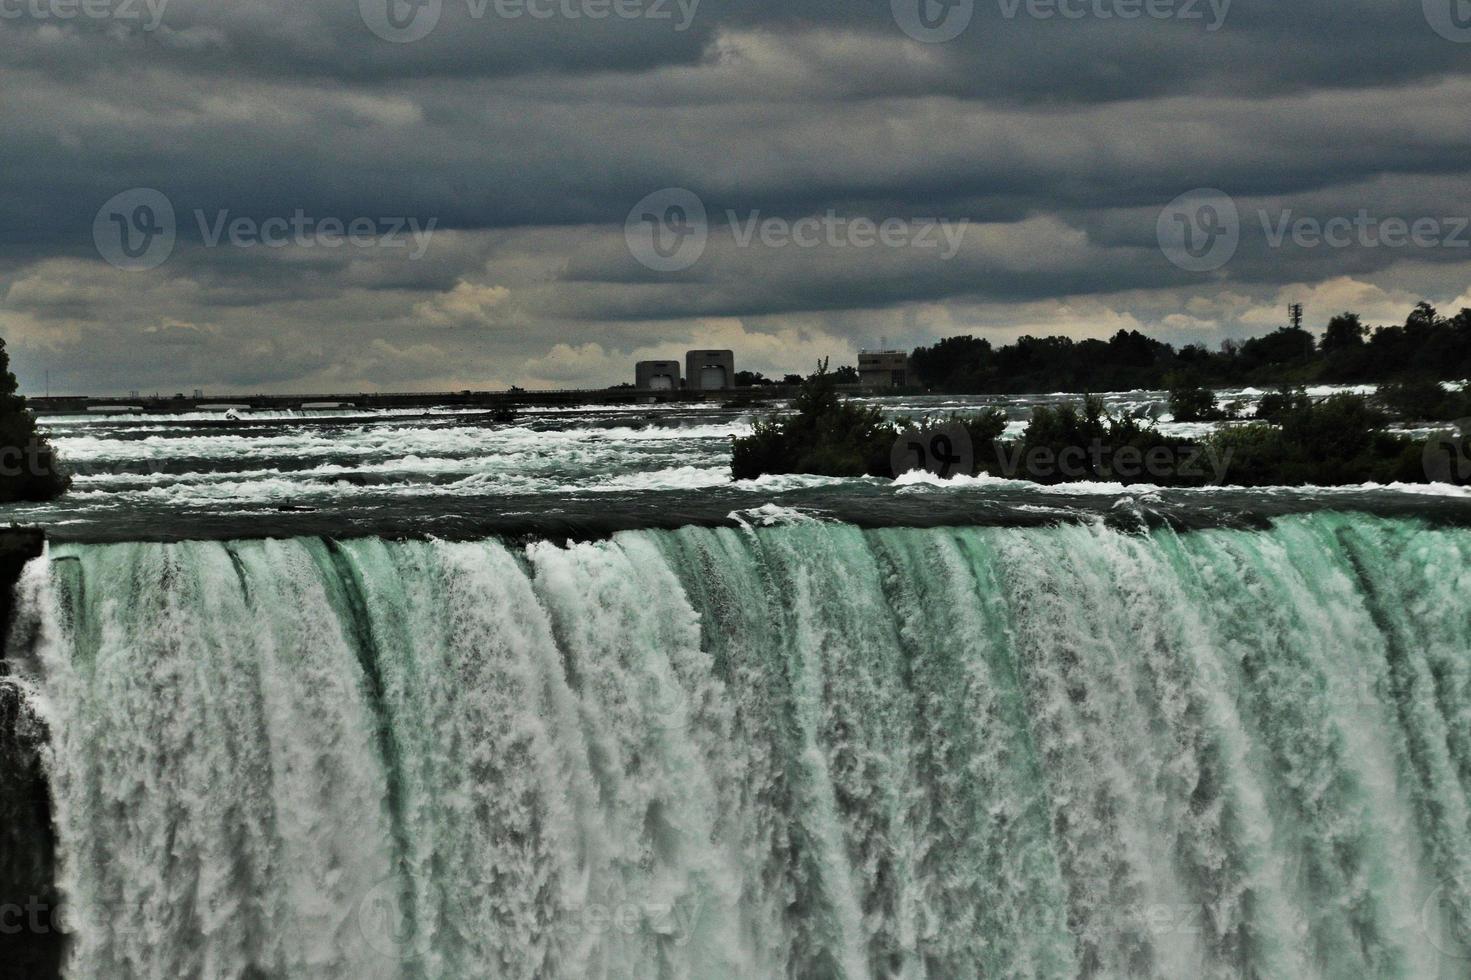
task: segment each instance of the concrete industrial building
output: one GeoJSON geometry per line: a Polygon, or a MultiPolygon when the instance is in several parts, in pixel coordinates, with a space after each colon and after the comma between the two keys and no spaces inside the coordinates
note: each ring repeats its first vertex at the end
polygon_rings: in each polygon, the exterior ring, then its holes
{"type": "Polygon", "coordinates": [[[690,350],[686,356],[685,384],[689,390],[700,391],[720,390],[734,387],[736,374],[734,354],[732,350],[690,350]]]}
{"type": "Polygon", "coordinates": [[[636,363],[636,388],[643,390],[670,391],[680,389],[682,385],[680,363],[675,360],[657,360],[653,361],[641,361],[636,363]]]}
{"type": "Polygon", "coordinates": [[[907,387],[909,382],[909,354],[903,351],[887,350],[864,350],[859,352],[858,369],[861,383],[866,387],[885,388],[900,388],[907,387]]]}

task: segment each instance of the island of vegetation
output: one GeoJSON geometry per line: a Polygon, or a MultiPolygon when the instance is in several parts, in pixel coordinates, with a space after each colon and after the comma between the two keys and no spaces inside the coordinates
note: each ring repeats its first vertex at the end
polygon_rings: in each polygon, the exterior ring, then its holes
{"type": "MultiPolygon", "coordinates": [[[[1351,485],[1365,483],[1471,482],[1471,450],[1464,431],[1436,427],[1438,422],[1471,417],[1471,391],[1440,383],[1471,376],[1471,309],[1447,320],[1422,302],[1403,325],[1367,331],[1353,313],[1333,318],[1319,343],[1307,331],[1291,326],[1215,353],[1194,346],[1179,350],[1136,333],[1120,333],[1109,341],[1025,338],[1001,349],[970,337],[951,338],[913,352],[912,368],[943,393],[1167,389],[1170,415],[1177,422],[1220,422],[1216,430],[1198,439],[1165,435],[1152,418],[1110,414],[1097,396],[1036,408],[1018,438],[1004,438],[1009,418],[997,409],[925,423],[962,431],[968,473],[1043,483],[1098,481],[1165,486],[1220,484],[1251,486],[1351,485]],[[1238,404],[1220,404],[1210,386],[1266,384],[1278,389],[1263,396],[1249,418],[1238,404]],[[1373,397],[1342,393],[1315,400],[1305,393],[1306,383],[1382,381],[1373,397]],[[1393,429],[1432,429],[1417,436],[1393,429]]],[[[844,399],[838,388],[842,378],[822,364],[801,388],[790,413],[760,419],[751,435],[734,441],[732,467],[735,480],[788,472],[836,476],[895,476],[894,446],[916,423],[885,417],[877,408],[844,399]]]]}

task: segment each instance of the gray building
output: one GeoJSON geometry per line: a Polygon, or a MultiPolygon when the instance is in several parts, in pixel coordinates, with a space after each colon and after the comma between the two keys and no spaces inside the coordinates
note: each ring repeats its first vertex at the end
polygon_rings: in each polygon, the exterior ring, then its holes
{"type": "Polygon", "coordinates": [[[898,388],[907,387],[909,383],[909,356],[905,351],[883,350],[864,350],[859,353],[858,371],[861,383],[866,387],[884,388],[893,387],[898,388]]]}
{"type": "Polygon", "coordinates": [[[690,350],[686,356],[686,387],[691,390],[706,391],[734,388],[736,371],[733,350],[690,350]]]}
{"type": "Polygon", "coordinates": [[[653,361],[641,361],[636,363],[636,388],[643,390],[678,390],[681,386],[681,373],[680,363],[675,360],[657,360],[653,361]]]}

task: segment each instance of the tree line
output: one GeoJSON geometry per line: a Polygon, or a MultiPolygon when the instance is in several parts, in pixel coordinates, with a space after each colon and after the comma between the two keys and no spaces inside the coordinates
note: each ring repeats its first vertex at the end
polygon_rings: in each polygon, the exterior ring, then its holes
{"type": "Polygon", "coordinates": [[[1445,318],[1431,304],[1421,301],[1402,324],[1368,328],[1357,313],[1346,312],[1331,318],[1319,339],[1301,327],[1285,326],[1262,337],[1224,343],[1217,351],[1195,344],[1178,348],[1135,331],[1120,331],[1108,340],[1024,336],[1012,344],[996,347],[985,339],[967,335],[945,338],[930,346],[916,348],[911,355],[911,371],[917,387],[957,394],[1164,389],[1191,386],[1280,385],[1371,382],[1412,379],[1455,380],[1471,377],[1471,307],[1445,318]]]}

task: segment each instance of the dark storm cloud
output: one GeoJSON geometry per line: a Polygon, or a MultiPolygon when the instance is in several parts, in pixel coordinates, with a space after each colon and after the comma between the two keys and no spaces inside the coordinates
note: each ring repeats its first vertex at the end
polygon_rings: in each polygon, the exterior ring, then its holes
{"type": "MultiPolygon", "coordinates": [[[[144,56],[188,72],[302,76],[376,83],[429,78],[494,78],[526,74],[637,73],[661,67],[695,65],[717,55],[711,45],[722,32],[750,31],[788,37],[809,32],[903,41],[888,2],[819,0],[567,0],[443,0],[433,30],[414,43],[392,44],[366,30],[359,4],[346,0],[262,0],[237,5],[211,0],[138,0],[136,20],[19,17],[8,21],[7,64],[69,74],[144,56]],[[614,3],[629,5],[638,15],[618,16],[614,3]],[[66,31],[64,43],[46,35],[47,31],[66,31]],[[532,17],[529,7],[553,13],[545,18],[532,17]],[[143,30],[156,16],[158,29],[143,30]]],[[[1466,72],[1465,55],[1433,33],[1419,4],[1377,0],[1307,0],[1290,4],[1252,0],[978,0],[968,26],[956,39],[910,56],[910,70],[863,74],[843,80],[845,88],[864,94],[937,92],[1003,100],[1085,102],[1203,91],[1271,92],[1302,88],[1375,85],[1466,72]],[[1150,16],[1155,7],[1174,16],[1150,16]]],[[[15,10],[39,0],[5,0],[15,10]]]]}
{"type": "MultiPolygon", "coordinates": [[[[9,333],[22,372],[66,358],[78,383],[119,384],[144,372],[148,357],[217,384],[449,382],[434,358],[478,348],[480,376],[508,381],[592,370],[661,337],[680,343],[737,317],[768,334],[806,316],[837,341],[923,306],[938,323],[995,322],[996,309],[1120,302],[1104,320],[1162,324],[1195,295],[1230,290],[1275,304],[1275,290],[1348,278],[1384,293],[1394,270],[1448,302],[1465,292],[1471,256],[1454,245],[1332,248],[1269,240],[1287,218],[1451,218],[1469,209],[1471,46],[1436,34],[1421,2],[1064,0],[1083,17],[1034,17],[1026,0],[978,2],[968,28],[948,44],[921,44],[904,35],[886,2],[626,0],[640,16],[566,19],[473,15],[469,0],[446,0],[432,32],[409,44],[375,36],[356,2],[138,0],[138,19],[34,16],[59,0],[0,0],[0,333],[9,333]],[[966,223],[963,245],[944,261],[920,250],[733,245],[728,214],[737,222],[821,215],[966,223]],[[622,229],[633,204],[664,187],[689,188],[711,213],[711,244],[692,268],[664,273],[634,261],[622,229]],[[153,272],[121,274],[100,262],[92,231],[103,201],[140,186],[163,192],[177,214],[177,245],[153,272]],[[1240,244],[1223,267],[1194,273],[1170,263],[1156,236],[1161,206],[1196,187],[1220,187],[1240,205],[1240,244]],[[211,242],[233,220],[254,226],[299,215],[308,220],[433,223],[423,254],[291,242],[280,248],[211,242]],[[1098,17],[1145,6],[1194,11],[1198,18],[1098,17]],[[547,362],[559,339],[571,353],[547,362]],[[546,374],[517,374],[520,360],[546,374]]],[[[1188,320],[1224,330],[1252,320],[1233,299],[1188,320]]]]}

